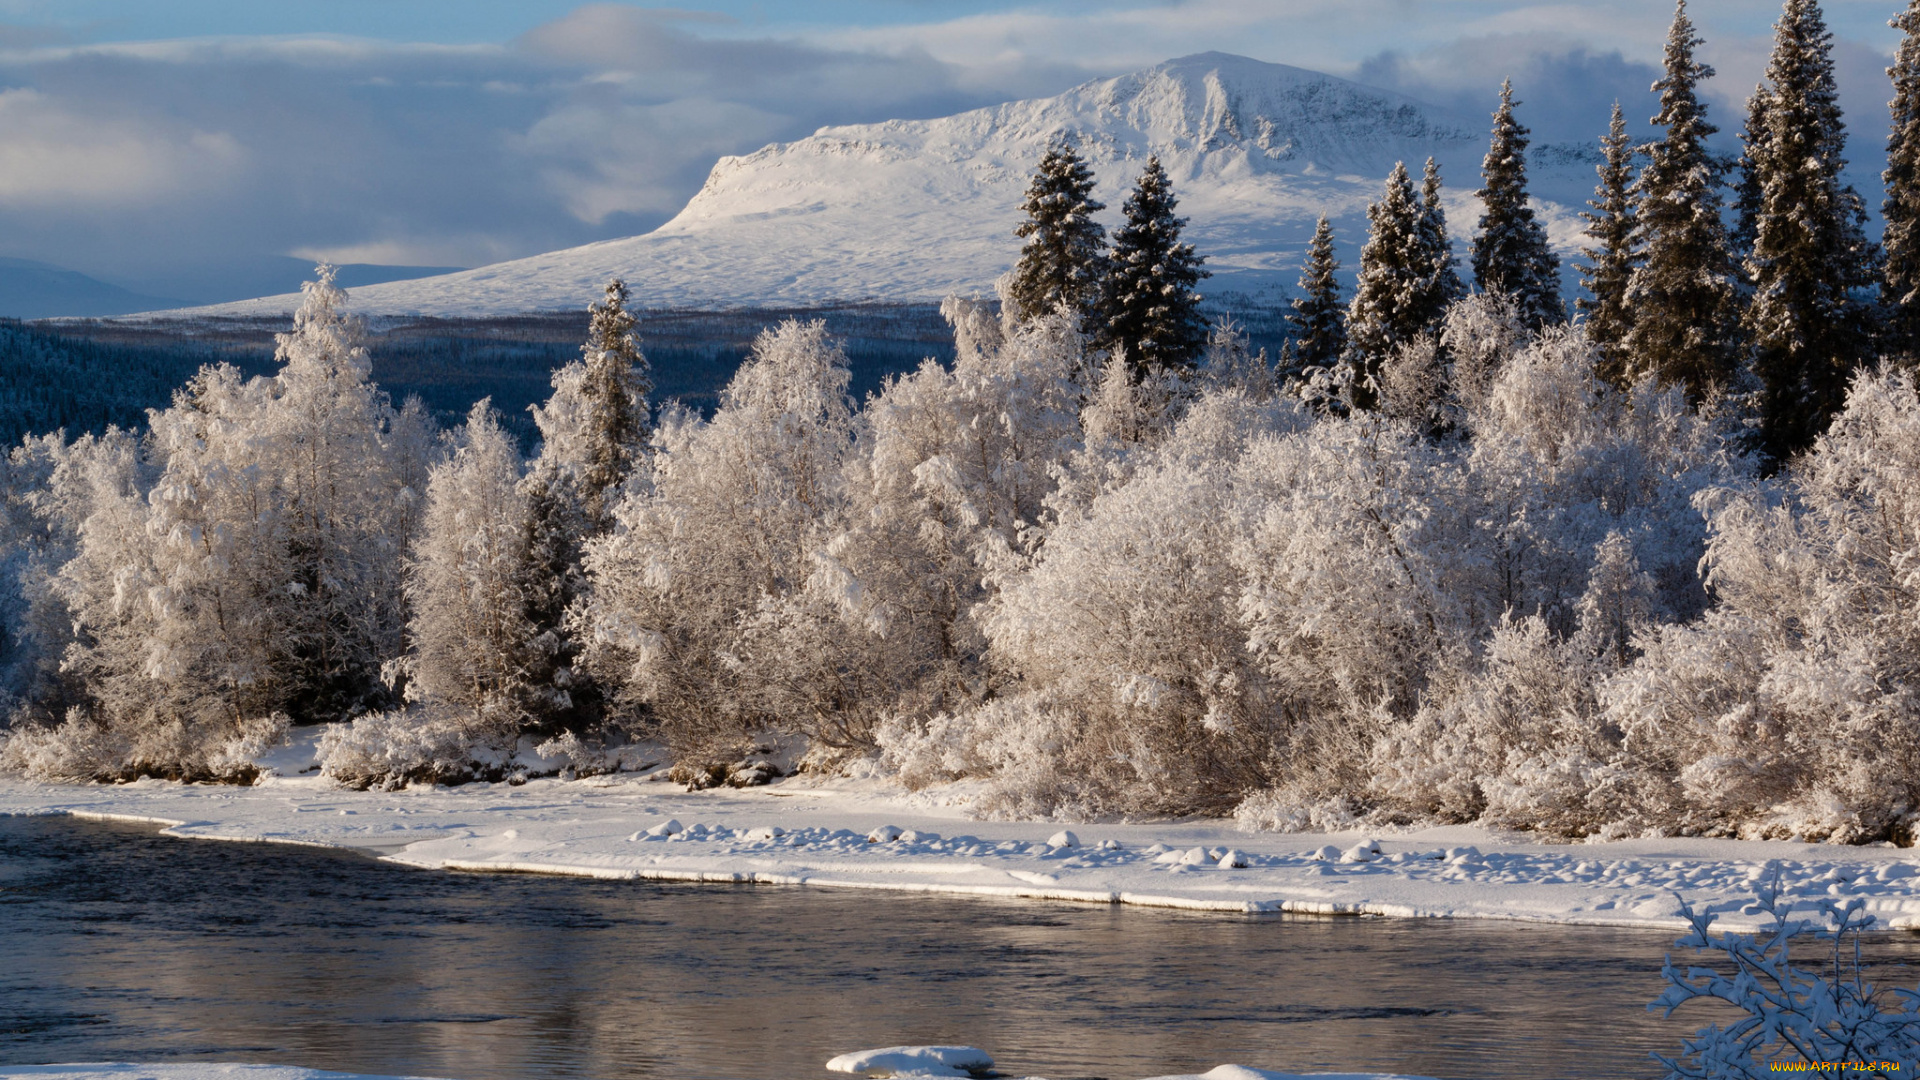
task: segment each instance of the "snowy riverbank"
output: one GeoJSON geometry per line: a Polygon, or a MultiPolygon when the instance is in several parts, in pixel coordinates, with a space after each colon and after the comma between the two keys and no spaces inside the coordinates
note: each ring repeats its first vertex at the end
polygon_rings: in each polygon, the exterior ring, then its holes
{"type": "Polygon", "coordinates": [[[0,814],[52,814],[153,823],[177,837],[345,847],[422,868],[573,874],[600,878],[763,883],[1019,897],[1228,911],[1457,917],[1680,929],[1675,894],[1719,915],[1722,928],[1755,927],[1754,884],[1777,869],[1785,894],[1810,911],[1826,896],[1860,897],[1884,925],[1920,929],[1920,861],[1907,849],[1699,839],[1640,839],[1597,844],[1552,844],[1467,826],[1368,834],[1249,834],[1222,820],[1075,825],[972,820],[958,792],[910,794],[887,782],[792,777],[760,788],[695,792],[630,774],[575,780],[354,793],[298,771],[301,748],[293,746],[275,761],[281,773],[251,787],[189,785],[153,780],[118,786],[54,785],[0,778],[0,814]]]}

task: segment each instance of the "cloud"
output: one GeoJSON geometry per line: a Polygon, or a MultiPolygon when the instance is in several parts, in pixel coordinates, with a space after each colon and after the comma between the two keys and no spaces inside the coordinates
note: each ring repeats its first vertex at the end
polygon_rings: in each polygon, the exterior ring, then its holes
{"type": "Polygon", "coordinates": [[[165,203],[187,190],[220,187],[246,167],[245,153],[231,134],[198,130],[159,118],[130,116],[123,110],[106,111],[60,100],[33,89],[0,90],[0,212],[37,212],[78,205],[99,209],[146,208],[165,203]]]}
{"type": "Polygon", "coordinates": [[[1531,127],[1536,142],[1590,141],[1605,133],[1612,104],[1619,100],[1631,127],[1643,134],[1651,130],[1645,122],[1658,107],[1650,86],[1661,73],[1652,64],[1630,61],[1617,51],[1595,54],[1557,38],[1531,35],[1501,35],[1461,40],[1414,55],[1386,52],[1365,59],[1354,72],[1356,80],[1448,107],[1471,120],[1486,120],[1497,106],[1500,79],[1512,78],[1521,122],[1531,127]]]}

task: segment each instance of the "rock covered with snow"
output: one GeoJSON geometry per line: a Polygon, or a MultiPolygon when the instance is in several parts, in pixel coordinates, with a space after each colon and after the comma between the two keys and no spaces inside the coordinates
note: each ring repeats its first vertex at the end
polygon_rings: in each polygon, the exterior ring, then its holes
{"type": "Polygon", "coordinates": [[[845,1053],[831,1059],[825,1064],[829,1071],[876,1076],[905,1077],[969,1077],[983,1075],[993,1069],[993,1058],[981,1049],[965,1046],[896,1046],[845,1053]]]}

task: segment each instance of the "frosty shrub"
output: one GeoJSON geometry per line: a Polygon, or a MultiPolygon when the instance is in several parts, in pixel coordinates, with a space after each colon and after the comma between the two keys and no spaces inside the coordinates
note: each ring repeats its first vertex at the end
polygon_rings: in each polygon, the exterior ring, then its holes
{"type": "Polygon", "coordinates": [[[1602,690],[1610,719],[1623,730],[1636,767],[1660,779],[1647,790],[1648,805],[1667,823],[1699,832],[1860,842],[1906,832],[1920,789],[1920,703],[1914,695],[1920,664],[1920,575],[1920,400],[1910,373],[1879,372],[1859,375],[1833,428],[1781,480],[1714,487],[1696,499],[1708,522],[1707,580],[1718,602],[1697,622],[1661,624],[1638,639],[1643,655],[1602,690]]]}
{"type": "Polygon", "coordinates": [[[406,711],[374,712],[356,718],[349,723],[332,725],[322,733],[317,749],[324,777],[359,791],[374,787],[391,790],[417,783],[458,783],[478,779],[498,779],[508,758],[506,748],[483,741],[466,715],[418,708],[406,711]]]}
{"type": "Polygon", "coordinates": [[[77,706],[57,725],[38,724],[15,727],[0,744],[0,771],[17,772],[33,779],[64,782],[133,779],[143,777],[250,784],[260,773],[253,760],[284,742],[289,725],[284,713],[249,719],[231,725],[223,742],[209,743],[201,732],[179,722],[133,729],[99,722],[77,706]]]}
{"type": "Polygon", "coordinates": [[[1055,488],[1058,465],[1081,443],[1075,415],[1085,343],[1063,315],[1002,327],[971,302],[950,299],[944,307],[960,345],[951,371],[931,361],[884,387],[861,411],[845,472],[848,513],[823,555],[845,579],[835,598],[845,644],[857,646],[879,696],[859,703],[863,731],[882,713],[922,718],[980,701],[994,681],[985,662],[986,640],[976,613],[991,588],[985,568],[1017,561],[1041,538],[1038,529],[1055,488]]]}
{"type": "Polygon", "coordinates": [[[853,414],[845,355],[820,322],[789,321],[759,336],[750,357],[725,389],[716,415],[708,422],[682,410],[664,413],[655,436],[651,484],[618,504],[619,529],[589,545],[585,563],[592,589],[584,615],[593,635],[593,663],[630,707],[644,709],[682,757],[730,761],[747,731],[798,728],[830,740],[862,738],[868,721],[858,707],[869,695],[863,666],[842,664],[849,650],[838,613],[858,600],[859,583],[840,566],[829,543],[845,519],[844,468],[852,443],[853,414]]]}
{"type": "Polygon", "coordinates": [[[1012,813],[1223,810],[1265,781],[1274,712],[1266,700],[1266,681],[1253,663],[1233,612],[1239,577],[1228,555],[1250,526],[1239,473],[1251,441],[1307,425],[1305,413],[1289,403],[1254,401],[1236,389],[1203,396],[1156,448],[1136,452],[1135,465],[1072,516],[1058,518],[1033,556],[991,576],[994,592],[981,608],[991,664],[1021,680],[1002,699],[932,721],[922,729],[889,725],[881,740],[890,758],[913,780],[972,774],[994,777],[993,808],[1012,813]]]}
{"type": "Polygon", "coordinates": [[[1823,927],[1787,917],[1791,903],[1781,902],[1776,880],[1762,885],[1756,909],[1770,916],[1773,923],[1756,934],[1711,934],[1712,915],[1698,913],[1683,901],[1680,910],[1692,927],[1675,945],[1697,951],[1726,966],[1676,968],[1670,956],[1662,969],[1669,987],[1649,1008],[1670,1016],[1681,1006],[1696,1000],[1719,1001],[1745,1013],[1738,1020],[1704,1028],[1686,1042],[1678,1059],[1656,1055],[1670,1080],[1759,1080],[1807,1063],[1827,1068],[1808,1070],[1887,1078],[1898,1077],[1920,1065],[1920,992],[1877,988],[1868,982],[1860,959],[1859,938],[1876,920],[1862,911],[1864,900],[1820,901],[1823,927]],[[1797,940],[1829,944],[1814,968],[1794,967],[1790,949],[1797,940]]]}

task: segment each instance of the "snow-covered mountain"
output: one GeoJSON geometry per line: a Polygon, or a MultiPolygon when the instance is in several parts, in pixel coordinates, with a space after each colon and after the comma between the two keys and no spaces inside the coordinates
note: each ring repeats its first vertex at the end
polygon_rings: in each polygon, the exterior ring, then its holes
{"type": "MultiPolygon", "coordinates": [[[[1490,124],[1324,74],[1220,53],[1203,53],[1123,76],[1086,83],[1056,97],[1016,102],[939,119],[824,128],[809,138],[718,161],[703,188],[676,217],[652,233],[577,247],[452,274],[354,289],[354,308],[370,313],[469,316],[583,307],[614,275],[627,279],[640,307],[785,306],[849,300],[932,301],[950,293],[986,292],[1018,256],[1018,203],[1047,143],[1063,133],[1075,139],[1098,176],[1110,225],[1149,153],[1160,154],[1191,223],[1187,235],[1210,261],[1210,294],[1257,294],[1291,286],[1318,214],[1333,218],[1349,268],[1365,231],[1365,207],[1397,160],[1415,170],[1431,154],[1443,165],[1451,229],[1463,242],[1479,212],[1472,198],[1490,124]]],[[[1593,190],[1595,154],[1583,147],[1537,147],[1533,187],[1556,245],[1571,246],[1579,223],[1573,212],[1593,190]]],[[[291,309],[296,297],[271,297],[196,311],[223,314],[262,314],[291,309]]]]}

